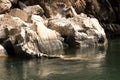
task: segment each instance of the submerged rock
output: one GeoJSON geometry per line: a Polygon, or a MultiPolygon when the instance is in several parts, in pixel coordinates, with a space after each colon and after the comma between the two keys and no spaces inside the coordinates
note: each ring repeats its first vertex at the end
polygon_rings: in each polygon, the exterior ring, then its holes
{"type": "Polygon", "coordinates": [[[92,46],[88,48],[87,47],[83,47],[79,49],[72,48],[69,50],[70,49],[66,50],[65,49],[65,54],[61,55],[60,58],[66,60],[79,60],[92,61],[100,61],[104,59],[106,54],[107,46],[100,46],[98,47],[92,46]]]}
{"type": "Polygon", "coordinates": [[[83,14],[76,16],[72,18],[67,19],[65,18],[57,19],[53,19],[49,20],[48,25],[49,28],[55,30],[61,34],[65,39],[66,43],[70,44],[68,45],[72,47],[74,47],[72,46],[81,47],[93,46],[98,45],[98,46],[102,45],[105,45],[107,43],[107,39],[103,28],[100,25],[97,19],[93,18],[90,18],[85,15],[86,14],[83,14]]]}

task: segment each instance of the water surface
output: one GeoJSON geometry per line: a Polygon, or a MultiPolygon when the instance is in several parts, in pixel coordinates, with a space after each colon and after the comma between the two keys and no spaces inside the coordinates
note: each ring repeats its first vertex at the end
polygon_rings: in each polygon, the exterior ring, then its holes
{"type": "Polygon", "coordinates": [[[120,39],[117,39],[109,41],[109,45],[107,49],[105,48],[84,48],[80,50],[78,49],[72,49],[66,50],[63,52],[67,55],[63,55],[66,56],[62,59],[31,59],[13,58],[0,58],[0,80],[120,80],[120,39]]]}

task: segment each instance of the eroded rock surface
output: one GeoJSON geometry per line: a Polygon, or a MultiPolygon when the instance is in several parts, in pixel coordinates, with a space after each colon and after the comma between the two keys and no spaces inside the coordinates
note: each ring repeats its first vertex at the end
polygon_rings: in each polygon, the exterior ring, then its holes
{"type": "Polygon", "coordinates": [[[46,54],[56,50],[61,49],[63,49],[62,39],[63,41],[62,37],[60,41],[60,34],[55,31],[48,29],[42,22],[41,20],[37,21],[37,19],[31,19],[33,20],[33,24],[29,24],[23,21],[19,18],[10,16],[11,15],[6,15],[4,16],[3,17],[0,22],[1,22],[1,27],[3,27],[3,31],[5,35],[6,37],[7,35],[7,39],[4,41],[3,42],[4,47],[5,47],[8,51],[9,53],[9,49],[6,48],[8,48],[12,46],[14,51],[15,51],[14,55],[19,55],[36,56],[41,56],[45,55],[42,53],[46,53],[45,57],[46,56],[48,55],[46,54]],[[11,23],[12,22],[14,23],[11,23]]]}
{"type": "Polygon", "coordinates": [[[8,0],[0,0],[0,13],[3,13],[11,8],[12,5],[10,1],[8,0]]]}
{"type": "MultiPolygon", "coordinates": [[[[72,11],[70,9],[72,7],[74,8],[77,13],[77,14],[84,13],[88,15],[89,17],[93,17],[97,18],[100,22],[110,28],[111,27],[107,25],[112,25],[112,24],[116,25],[116,24],[120,26],[120,22],[119,24],[120,18],[120,1],[118,0],[113,0],[115,1],[111,0],[64,0],[66,1],[61,0],[51,0],[47,1],[47,0],[46,1],[42,0],[38,0],[40,4],[44,10],[45,12],[45,16],[48,17],[54,17],[58,16],[57,17],[59,16],[60,19],[62,17],[60,16],[68,17],[72,17],[74,16],[72,11]],[[54,3],[52,2],[54,1],[54,3]],[[68,11],[69,10],[69,13],[68,11]]],[[[109,37],[113,36],[117,36],[116,35],[117,32],[117,35],[120,35],[118,32],[119,31],[115,32],[116,30],[114,30],[115,33],[116,34],[112,33],[112,34],[107,31],[105,31],[106,33],[112,35],[109,37]]],[[[104,26],[102,27],[106,30],[106,28],[104,26]]],[[[35,1],[30,0],[33,2],[35,1]]],[[[117,27],[115,26],[114,26],[112,27],[117,27]]]]}
{"type": "Polygon", "coordinates": [[[66,19],[67,18],[55,19],[49,20],[48,25],[49,28],[57,31],[65,38],[66,43],[67,43],[72,47],[74,46],[79,47],[84,47],[91,46],[95,45],[94,46],[96,45],[100,46],[98,45],[103,45],[107,43],[106,35],[105,34],[104,30],[100,25],[97,19],[88,17],[86,15],[82,13],[81,15],[76,16],[72,18],[66,19]]]}
{"type": "Polygon", "coordinates": [[[43,9],[38,5],[33,5],[35,6],[28,6],[24,8],[23,7],[23,11],[24,11],[30,15],[34,15],[32,14],[37,15],[41,15],[41,17],[44,13],[43,9]]]}
{"type": "Polygon", "coordinates": [[[117,15],[115,14],[119,11],[118,9],[120,8],[116,7],[112,8],[111,6],[114,5],[108,0],[79,0],[0,0],[0,42],[6,50],[10,55],[35,56],[37,57],[44,56],[48,57],[49,56],[59,57],[57,51],[56,54],[58,55],[54,55],[54,51],[60,50],[64,52],[65,47],[78,47],[80,48],[85,47],[98,46],[102,46],[106,45],[107,42],[106,35],[98,20],[108,22],[116,22],[116,19],[120,20],[118,19],[120,18],[114,18],[112,17],[117,15]],[[102,5],[103,3],[107,4],[103,6],[102,5]],[[108,15],[106,11],[110,12],[108,15]],[[110,20],[110,18],[113,18],[113,19],[110,20]],[[105,7],[104,9],[102,8],[105,7]]]}
{"type": "Polygon", "coordinates": [[[0,45],[0,57],[7,57],[8,55],[6,51],[2,45],[0,45]]]}

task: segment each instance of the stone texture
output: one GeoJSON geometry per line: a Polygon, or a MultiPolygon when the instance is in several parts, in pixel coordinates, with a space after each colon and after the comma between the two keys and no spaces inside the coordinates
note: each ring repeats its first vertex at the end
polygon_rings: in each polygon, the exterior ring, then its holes
{"type": "Polygon", "coordinates": [[[44,24],[42,20],[44,20],[39,16],[35,16],[35,15],[31,17],[33,22],[31,23],[27,23],[20,19],[21,18],[13,17],[11,16],[7,14],[8,15],[4,15],[1,19],[0,24],[1,26],[0,27],[2,28],[5,35],[6,37],[7,35],[7,39],[2,42],[4,43],[2,43],[5,48],[9,54],[14,55],[21,56],[25,55],[23,56],[30,56],[35,57],[33,56],[37,57],[53,55],[54,54],[50,54],[48,53],[52,53],[52,51],[59,50],[59,49],[63,49],[63,42],[62,44],[63,39],[60,35],[60,34],[55,31],[48,29],[44,24]],[[10,51],[12,50],[13,52],[10,51]]]}
{"type": "MultiPolygon", "coordinates": [[[[67,1],[56,1],[54,0],[54,4],[53,1],[49,0],[51,1],[42,1],[44,0],[40,1],[40,5],[43,9],[45,13],[45,16],[48,18],[59,18],[64,17],[68,18],[73,16],[77,14],[75,13],[74,12],[72,8],[74,7],[65,3],[67,1]]],[[[69,3],[69,2],[68,1],[68,3],[69,3]]]]}
{"type": "Polygon", "coordinates": [[[9,12],[9,16],[10,15],[14,17],[18,17],[24,21],[28,21],[30,15],[28,14],[24,11],[17,8],[13,9],[9,12]]]}
{"type": "Polygon", "coordinates": [[[44,24],[43,21],[43,19],[39,17],[32,16],[33,23],[36,25],[33,27],[36,27],[36,31],[41,41],[42,42],[39,41],[41,45],[42,45],[44,49],[42,49],[44,53],[45,52],[54,51],[58,49],[63,49],[63,45],[61,41],[63,41],[63,39],[60,35],[60,34],[55,31],[52,30],[47,28],[44,24]]]}
{"type": "Polygon", "coordinates": [[[116,15],[111,5],[108,0],[86,0],[86,9],[85,10],[88,15],[92,15],[97,18],[101,21],[104,22],[102,21],[109,22],[114,22],[116,19],[116,15]],[[109,12],[109,13],[108,14],[108,12],[109,12]],[[111,20],[111,18],[112,18],[112,19],[111,20]]]}
{"type": "Polygon", "coordinates": [[[97,45],[100,46],[98,45],[103,45],[107,43],[106,35],[105,34],[104,30],[100,25],[97,19],[88,17],[84,14],[83,14],[76,16],[72,18],[67,19],[63,18],[59,19],[55,19],[49,20],[48,25],[49,28],[57,31],[65,38],[66,43],[70,44],[68,45],[72,47],[74,47],[72,46],[81,47],[88,47],[97,45]]]}
{"type": "Polygon", "coordinates": [[[23,7],[23,11],[24,11],[28,14],[33,15],[31,14],[36,15],[41,15],[41,17],[44,13],[43,9],[38,5],[34,5],[32,6],[28,6],[24,8],[23,7]]]}
{"type": "MultiPolygon", "coordinates": [[[[108,35],[113,33],[118,34],[119,32],[119,27],[120,14],[119,16],[120,8],[120,4],[119,6],[120,1],[116,0],[115,1],[109,0],[1,0],[0,3],[0,13],[7,13],[2,15],[0,15],[0,44],[2,44],[8,53],[12,55],[37,56],[37,57],[42,56],[50,56],[50,54],[48,53],[54,54],[53,51],[60,50],[58,49],[63,50],[64,49],[64,45],[71,47],[81,47],[79,48],[85,47],[98,46],[102,46],[106,44],[107,42],[106,35],[103,29],[104,28],[107,34],[108,35]],[[100,20],[101,24],[100,26],[99,22],[100,20]],[[102,24],[103,28],[101,26],[102,24]],[[13,52],[10,51],[12,50],[13,52]]],[[[53,55],[50,57],[54,57],[57,55],[53,55]]]]}
{"type": "Polygon", "coordinates": [[[2,45],[0,45],[0,57],[7,57],[8,56],[6,51],[2,45]]]}
{"type": "Polygon", "coordinates": [[[0,13],[3,13],[11,8],[11,6],[12,6],[10,1],[8,0],[0,0],[0,13]]]}

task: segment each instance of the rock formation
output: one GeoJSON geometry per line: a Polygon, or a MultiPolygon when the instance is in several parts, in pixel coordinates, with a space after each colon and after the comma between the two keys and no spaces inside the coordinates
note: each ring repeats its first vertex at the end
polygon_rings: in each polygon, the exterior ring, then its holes
{"type": "Polygon", "coordinates": [[[12,5],[10,1],[8,0],[0,0],[0,13],[4,13],[4,12],[9,10],[10,9],[12,5]]]}
{"type": "Polygon", "coordinates": [[[65,38],[65,42],[68,44],[69,44],[70,47],[88,47],[97,45],[100,46],[98,45],[103,45],[107,43],[106,35],[105,34],[103,28],[102,28],[97,20],[98,19],[87,17],[85,14],[81,13],[82,14],[68,19],[64,18],[56,19],[49,20],[48,25],[49,28],[57,31],[65,38]]]}
{"type": "MultiPolygon", "coordinates": [[[[58,55],[63,54],[61,53],[55,53],[54,55],[54,51],[58,51],[59,50],[63,51],[66,47],[76,47],[83,48],[81,47],[101,46],[105,46],[107,42],[107,40],[106,35],[98,20],[102,21],[108,21],[113,22],[117,19],[110,20],[111,16],[115,15],[114,10],[115,9],[107,8],[104,9],[110,10],[109,17],[106,13],[106,12],[100,15],[99,14],[100,10],[102,13],[102,6],[99,4],[104,3],[104,2],[98,0],[92,1],[94,0],[75,0],[77,1],[71,0],[1,0],[0,3],[0,34],[0,42],[6,50],[9,55],[37,57],[45,56],[46,57],[59,57],[58,55]],[[87,7],[90,6],[90,8],[87,7]]],[[[110,4],[109,4],[107,0],[105,0],[106,2],[105,1],[106,7],[108,3],[110,8],[110,4]]]]}
{"type": "MultiPolygon", "coordinates": [[[[60,34],[55,31],[48,29],[42,22],[42,21],[35,19],[35,17],[33,16],[31,17],[33,21],[33,24],[29,24],[25,22],[19,18],[10,16],[11,15],[4,15],[1,19],[0,24],[1,22],[1,27],[3,31],[4,37],[6,40],[5,39],[2,43],[7,51],[8,51],[10,55],[17,55],[38,56],[38,57],[43,55],[43,53],[51,53],[49,52],[54,51],[58,49],[62,49],[63,48],[62,41],[62,37],[60,41],[60,34]],[[9,52],[9,48],[12,47],[14,51],[15,52],[9,52]],[[11,23],[12,22],[14,23],[11,23]]],[[[38,18],[40,19],[39,16],[38,18]]]]}
{"type": "Polygon", "coordinates": [[[2,45],[0,45],[0,57],[7,57],[8,56],[6,51],[2,45]]]}

